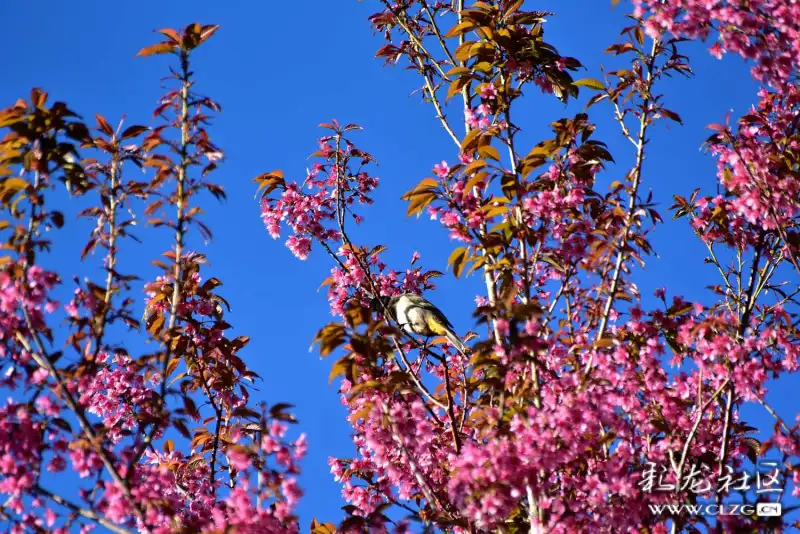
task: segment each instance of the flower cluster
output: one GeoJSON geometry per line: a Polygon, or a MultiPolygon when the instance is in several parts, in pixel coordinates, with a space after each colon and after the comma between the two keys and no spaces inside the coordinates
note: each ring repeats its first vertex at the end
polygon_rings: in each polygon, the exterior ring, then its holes
{"type": "MultiPolygon", "coordinates": [[[[800,106],[800,92],[793,88],[779,93],[760,90],[758,106],[739,120],[738,131],[734,134],[725,128],[711,141],[711,149],[717,157],[720,182],[730,196],[727,212],[733,220],[729,223],[742,228],[748,226],[774,233],[780,228],[792,226],[800,213],[800,183],[794,175],[792,156],[800,147],[800,124],[797,119],[800,106]]],[[[717,206],[725,206],[719,200],[717,206]]]]}
{"type": "Polygon", "coordinates": [[[280,223],[285,220],[294,234],[286,241],[286,245],[296,257],[302,260],[307,258],[311,249],[312,239],[319,239],[324,242],[339,239],[339,232],[334,229],[326,228],[324,223],[334,219],[336,200],[330,196],[329,191],[320,191],[310,194],[303,193],[297,184],[288,184],[278,200],[271,204],[266,198],[262,202],[262,218],[272,238],[280,237],[280,223]]]}
{"type": "Polygon", "coordinates": [[[21,344],[15,332],[25,332],[29,330],[24,311],[28,314],[33,330],[45,329],[45,316],[57,309],[58,303],[49,297],[49,292],[59,283],[59,278],[55,273],[47,271],[37,265],[30,266],[25,275],[24,262],[13,262],[5,264],[0,271],[0,357],[24,364],[30,360],[30,351],[21,344]]]}
{"type": "MultiPolygon", "coordinates": [[[[355,515],[367,517],[382,505],[395,499],[408,502],[419,496],[429,496],[443,491],[449,478],[447,464],[456,455],[450,436],[439,431],[445,417],[442,413],[434,419],[421,400],[412,398],[398,399],[373,391],[350,399],[351,384],[345,380],[342,386],[342,401],[348,408],[348,418],[355,431],[354,440],[359,456],[354,459],[329,458],[329,463],[335,479],[343,484],[342,496],[355,507],[355,515]],[[356,480],[367,477],[374,482],[368,486],[359,485],[356,480]]],[[[382,380],[386,377],[371,377],[382,380]]]]}
{"type": "Polygon", "coordinates": [[[335,120],[330,124],[323,124],[325,128],[332,130],[336,134],[323,137],[319,140],[319,150],[313,155],[323,161],[313,164],[302,184],[285,182],[281,173],[269,173],[253,179],[263,187],[267,187],[261,202],[262,219],[272,237],[277,239],[280,235],[280,227],[283,222],[291,229],[292,234],[286,242],[286,246],[301,260],[306,259],[310,253],[312,241],[316,240],[324,246],[341,238],[341,232],[347,220],[352,218],[358,224],[363,219],[352,210],[355,204],[372,204],[371,194],[378,184],[378,179],[362,169],[373,160],[372,156],[356,147],[343,136],[346,132],[360,128],[355,125],[340,126],[335,120]],[[268,195],[276,187],[281,190],[280,197],[273,198],[268,195]]]}
{"type": "Polygon", "coordinates": [[[666,30],[677,36],[706,39],[715,30],[719,41],[712,46],[711,51],[717,58],[726,52],[737,54],[755,63],[751,72],[756,79],[783,88],[800,65],[800,7],[796,3],[783,0],[758,0],[745,3],[722,0],[707,1],[699,0],[636,0],[635,18],[647,17],[645,28],[652,37],[656,37],[666,30]]]}
{"type": "Polygon", "coordinates": [[[124,431],[137,428],[139,417],[156,418],[154,407],[155,393],[130,357],[124,354],[109,355],[101,351],[95,361],[99,368],[94,375],[82,377],[74,389],[80,393],[79,401],[88,412],[102,419],[108,439],[113,443],[118,443],[124,438],[124,431]]]}

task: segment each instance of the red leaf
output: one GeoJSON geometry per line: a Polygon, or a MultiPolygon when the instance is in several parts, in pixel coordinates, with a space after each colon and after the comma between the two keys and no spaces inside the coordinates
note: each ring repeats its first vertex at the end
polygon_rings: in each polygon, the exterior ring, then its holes
{"type": "Polygon", "coordinates": [[[200,32],[200,36],[198,44],[202,44],[204,42],[209,38],[216,32],[220,25],[206,25],[202,27],[200,32]]]}
{"type": "Polygon", "coordinates": [[[110,125],[101,114],[96,114],[96,119],[99,129],[104,133],[109,136],[113,136],[114,131],[110,125]]]}
{"type": "Polygon", "coordinates": [[[96,243],[96,239],[93,238],[88,241],[81,254],[81,260],[85,259],[85,258],[89,252],[95,248],[96,243]]]}
{"type": "Polygon", "coordinates": [[[30,95],[31,103],[36,107],[41,107],[45,104],[47,97],[47,93],[38,88],[33,88],[30,95]]]}
{"type": "Polygon", "coordinates": [[[144,132],[149,130],[149,128],[144,126],[139,125],[131,126],[124,130],[121,136],[121,139],[128,139],[139,135],[144,132]]]}
{"type": "Polygon", "coordinates": [[[159,43],[146,47],[142,48],[137,54],[137,56],[147,56],[171,53],[178,47],[175,44],[169,41],[159,43]]]}
{"type": "Polygon", "coordinates": [[[180,36],[174,29],[168,28],[157,30],[157,32],[160,33],[168,38],[178,45],[181,45],[182,41],[180,36]]]}

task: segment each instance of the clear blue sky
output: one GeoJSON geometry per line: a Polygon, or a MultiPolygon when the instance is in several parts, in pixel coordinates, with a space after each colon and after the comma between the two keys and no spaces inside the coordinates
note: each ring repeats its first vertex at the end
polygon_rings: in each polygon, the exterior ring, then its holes
{"type": "MultiPolygon", "coordinates": [[[[362,243],[386,243],[395,268],[405,268],[414,250],[421,252],[424,267],[444,271],[451,246],[444,230],[426,218],[407,219],[400,195],[429,173],[435,162],[456,159],[452,144],[436,123],[431,109],[412,93],[418,80],[403,68],[387,69],[372,56],[382,40],[373,34],[365,17],[377,10],[377,1],[309,0],[301,2],[117,2],[85,0],[78,2],[0,2],[0,45],[4,52],[0,104],[5,107],[37,85],[90,120],[97,111],[114,123],[128,113],[128,124],[149,124],[167,65],[165,58],[133,58],[138,49],[159,39],[152,30],[195,22],[221,24],[219,32],[196,54],[197,89],[221,102],[223,113],[209,132],[226,152],[226,163],[211,177],[226,187],[229,199],[219,206],[210,196],[203,203],[215,235],[209,247],[196,240],[193,245],[210,256],[212,273],[224,282],[222,293],[234,307],[230,319],[237,333],[253,336],[245,355],[249,365],[264,377],[256,400],[292,403],[311,444],[301,481],[307,495],[299,510],[304,531],[312,517],[335,522],[342,518],[340,489],[328,472],[327,456],[352,453],[348,426],[334,386],[327,385],[330,362],[307,350],[316,330],[330,320],[325,294],[317,289],[330,270],[330,260],[317,250],[301,264],[279,242],[271,239],[260,222],[252,176],[280,167],[289,178],[302,178],[321,131],[316,126],[332,118],[360,124],[366,129],[353,139],[378,159],[382,185],[357,237],[362,243]]],[[[674,193],[686,194],[698,186],[712,192],[716,184],[714,160],[698,148],[708,134],[704,125],[721,121],[731,108],[736,116],[744,113],[756,94],[746,68],[739,59],[713,60],[699,44],[684,46],[698,75],[665,84],[669,106],[683,117],[685,126],[658,127],[645,168],[645,187],[651,187],[666,222],[657,232],[653,243],[661,257],[649,259],[646,273],[638,276],[645,306],[656,305],[650,296],[655,287],[666,285],[670,292],[696,301],[706,285],[717,282],[714,271],[702,262],[704,250],[683,221],[672,222],[666,210],[674,193]]],[[[599,67],[612,61],[601,52],[614,41],[625,20],[626,1],[612,9],[608,0],[535,1],[535,8],[556,11],[546,26],[547,40],[587,65],[585,76],[599,77],[599,67]]],[[[530,146],[548,134],[550,121],[579,112],[587,96],[568,106],[534,93],[514,116],[524,128],[521,146],[530,146]]],[[[71,290],[71,274],[99,276],[98,262],[82,266],[78,261],[80,246],[91,229],[69,215],[48,264],[57,267],[71,290]]],[[[432,297],[462,332],[470,328],[473,298],[481,290],[475,278],[457,282],[448,274],[432,297]]],[[[170,246],[167,232],[140,231],[147,244],[128,243],[120,269],[149,277],[154,271],[147,262],[170,246]]],[[[603,180],[618,179],[632,156],[604,107],[598,104],[590,114],[599,125],[596,138],[607,141],[620,166],[605,173],[603,180]]],[[[787,418],[795,416],[797,377],[787,379],[768,396],[787,418]]],[[[761,426],[771,424],[760,412],[747,410],[761,426]]],[[[144,295],[135,294],[140,311],[144,295]]]]}

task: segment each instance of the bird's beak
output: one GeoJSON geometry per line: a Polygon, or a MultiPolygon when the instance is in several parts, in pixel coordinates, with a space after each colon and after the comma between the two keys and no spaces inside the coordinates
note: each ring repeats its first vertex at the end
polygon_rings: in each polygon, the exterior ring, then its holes
{"type": "Polygon", "coordinates": [[[384,313],[385,308],[389,306],[390,297],[382,296],[378,296],[372,298],[370,302],[370,307],[373,312],[384,313]]]}
{"type": "Polygon", "coordinates": [[[370,307],[371,311],[376,312],[381,311],[381,305],[380,301],[378,297],[373,297],[370,302],[370,307]]]}

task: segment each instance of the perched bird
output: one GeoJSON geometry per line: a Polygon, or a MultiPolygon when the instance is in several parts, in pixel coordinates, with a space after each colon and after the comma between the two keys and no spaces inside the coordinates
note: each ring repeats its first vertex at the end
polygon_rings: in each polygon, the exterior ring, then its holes
{"type": "Polygon", "coordinates": [[[406,293],[390,297],[380,297],[380,301],[373,299],[372,307],[377,311],[383,311],[381,304],[387,309],[399,326],[409,333],[429,337],[436,335],[442,335],[460,352],[466,356],[467,348],[453,330],[453,326],[443,313],[435,306],[423,297],[413,293],[406,293]]]}

